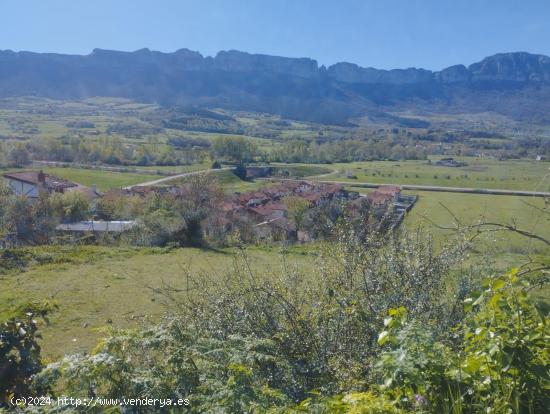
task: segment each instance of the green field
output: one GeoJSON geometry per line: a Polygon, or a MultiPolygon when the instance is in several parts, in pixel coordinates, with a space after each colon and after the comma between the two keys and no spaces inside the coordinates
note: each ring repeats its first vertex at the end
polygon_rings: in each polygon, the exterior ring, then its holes
{"type": "MultiPolygon", "coordinates": [[[[99,191],[107,191],[111,189],[119,188],[157,179],[162,177],[158,175],[154,175],[152,170],[150,174],[118,172],[80,168],[62,167],[42,167],[40,169],[47,173],[82,185],[89,186],[96,185],[99,191]]],[[[14,169],[5,168],[0,170],[0,174],[8,172],[33,170],[38,170],[38,168],[14,169]]]]}
{"type": "Polygon", "coordinates": [[[469,164],[464,167],[443,167],[435,165],[437,158],[431,157],[431,164],[424,160],[416,161],[378,161],[337,164],[329,166],[334,169],[334,173],[322,179],[352,182],[365,182],[387,184],[409,184],[456,187],[505,189],[541,191],[550,191],[550,163],[531,160],[514,160],[500,161],[493,159],[486,159],[467,157],[456,158],[469,164]],[[345,178],[348,174],[358,177],[355,179],[345,178]]]}
{"type": "MultiPolygon", "coordinates": [[[[439,229],[433,226],[432,221],[436,226],[453,227],[454,221],[453,214],[465,226],[483,222],[493,222],[507,224],[514,224],[520,229],[546,236],[550,234],[550,214],[542,214],[537,208],[544,209],[544,200],[540,198],[500,195],[487,195],[427,192],[411,191],[407,193],[419,195],[418,201],[405,220],[408,227],[413,227],[420,224],[427,227],[436,235],[443,239],[453,232],[439,229]]],[[[487,248],[492,250],[496,254],[539,254],[550,255],[550,248],[540,242],[532,240],[530,241],[523,237],[515,234],[498,232],[485,236],[488,243],[487,248]]]]}
{"type": "Polygon", "coordinates": [[[190,172],[209,169],[211,168],[211,162],[204,162],[199,164],[180,165],[174,166],[143,166],[129,167],[130,169],[134,168],[138,170],[149,171],[152,173],[156,173],[157,171],[166,172],[173,172],[177,173],[190,172]]]}
{"type": "MultiPolygon", "coordinates": [[[[58,303],[60,309],[53,314],[49,325],[40,324],[43,337],[42,343],[45,356],[52,358],[68,353],[90,350],[101,334],[97,329],[107,326],[129,327],[141,324],[148,320],[157,320],[166,309],[162,297],[154,293],[150,288],[158,288],[166,284],[182,289],[187,271],[195,274],[205,272],[212,277],[232,269],[235,263],[234,251],[229,248],[217,251],[188,248],[171,250],[89,246],[81,248],[68,246],[50,246],[35,249],[36,254],[47,257],[40,260],[51,264],[30,265],[27,271],[0,274],[0,319],[3,319],[28,301],[52,300],[58,303]]],[[[259,272],[268,273],[281,268],[283,262],[277,248],[252,248],[248,252],[252,268],[259,272]]],[[[303,247],[288,255],[288,265],[299,264],[301,271],[307,272],[311,260],[303,247]]]]}
{"type": "Polygon", "coordinates": [[[50,174],[87,186],[95,184],[100,192],[132,185],[161,178],[159,175],[115,172],[99,170],[71,168],[61,168],[42,168],[45,173],[50,174]]]}
{"type": "MultiPolygon", "coordinates": [[[[418,196],[418,201],[410,212],[406,215],[404,223],[407,229],[414,230],[419,227],[427,231],[433,236],[435,244],[439,246],[455,234],[456,230],[445,230],[440,227],[456,228],[458,222],[462,229],[484,222],[490,222],[514,225],[519,229],[540,235],[547,238],[550,233],[550,215],[543,198],[505,195],[470,194],[420,191],[405,191],[404,194],[413,194],[418,196]],[[545,213],[539,211],[546,208],[545,213]]],[[[495,262],[505,267],[528,261],[530,255],[550,259],[550,247],[539,241],[531,240],[517,234],[501,231],[485,233],[477,238],[478,247],[491,257],[495,262]]],[[[372,190],[351,186],[345,188],[365,194],[372,190]]]]}
{"type": "Polygon", "coordinates": [[[279,163],[272,163],[272,167],[274,168],[274,174],[279,174],[283,172],[288,172],[291,178],[304,178],[327,174],[331,173],[334,170],[328,165],[291,164],[279,163]]]}
{"type": "MultiPolygon", "coordinates": [[[[228,170],[222,170],[220,171],[216,171],[208,172],[209,177],[221,187],[225,194],[229,195],[238,192],[242,193],[244,192],[253,191],[267,184],[263,181],[248,181],[242,180],[230,171],[228,170]]],[[[165,185],[178,185],[185,184],[192,176],[187,177],[182,177],[164,182],[165,185]]]]}

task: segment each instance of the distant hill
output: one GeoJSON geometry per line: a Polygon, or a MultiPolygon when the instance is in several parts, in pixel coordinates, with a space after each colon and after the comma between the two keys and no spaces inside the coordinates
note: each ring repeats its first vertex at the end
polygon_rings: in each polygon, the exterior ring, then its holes
{"type": "Polygon", "coordinates": [[[456,65],[437,72],[416,68],[385,70],[366,68],[350,63],[338,63],[327,68],[308,58],[289,58],[230,51],[219,52],[215,57],[203,57],[200,53],[182,49],[170,54],[143,49],[132,52],[125,52],[95,49],[90,55],[71,55],[24,52],[0,51],[0,97],[25,96],[31,95],[61,99],[76,99],[97,96],[123,97],[145,102],[198,107],[218,107],[274,113],[289,118],[332,123],[346,123],[350,118],[367,114],[381,114],[390,109],[409,109],[442,112],[456,111],[467,112],[494,111],[516,119],[539,123],[550,123],[550,57],[522,52],[495,54],[469,66],[456,65]]]}

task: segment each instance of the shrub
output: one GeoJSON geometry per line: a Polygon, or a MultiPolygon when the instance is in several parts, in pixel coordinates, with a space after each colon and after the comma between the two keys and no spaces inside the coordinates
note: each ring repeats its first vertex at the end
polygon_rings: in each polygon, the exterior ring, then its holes
{"type": "Polygon", "coordinates": [[[239,163],[233,170],[233,174],[235,175],[242,180],[245,180],[246,178],[246,168],[243,164],[239,163]]]}
{"type": "Polygon", "coordinates": [[[45,393],[50,389],[46,386],[35,385],[32,391],[31,387],[34,377],[43,368],[40,356],[40,347],[37,341],[40,337],[37,331],[37,322],[34,318],[43,317],[47,322],[47,315],[56,307],[51,304],[45,303],[41,305],[29,304],[15,316],[0,324],[0,407],[10,407],[10,399],[34,396],[36,392],[45,393]]]}
{"type": "Polygon", "coordinates": [[[383,391],[393,394],[403,408],[411,409],[420,395],[429,412],[456,412],[535,413],[544,412],[550,404],[547,388],[550,381],[548,346],[548,314],[540,309],[527,293],[532,284],[526,274],[521,275],[516,269],[503,277],[484,281],[485,290],[481,293],[468,298],[464,302],[468,317],[443,340],[413,319],[408,322],[405,308],[391,310],[385,321],[386,329],[379,336],[379,343],[390,347],[381,357],[379,367],[384,379],[383,391]]]}
{"type": "Polygon", "coordinates": [[[89,202],[85,195],[77,191],[72,191],[62,194],[52,194],[52,204],[57,213],[63,222],[75,222],[84,220],[88,218],[90,213],[90,207],[89,202]]]}
{"type": "MultiPolygon", "coordinates": [[[[459,251],[447,250],[440,255],[434,255],[429,242],[412,235],[361,240],[346,231],[331,248],[320,257],[316,284],[290,268],[278,274],[261,275],[251,272],[245,250],[237,257],[234,271],[215,277],[200,278],[186,273],[183,286],[157,289],[177,312],[160,325],[143,330],[113,332],[91,356],[74,356],[52,365],[40,377],[50,385],[65,383],[72,395],[80,395],[92,386],[103,396],[138,395],[189,396],[196,412],[261,412],[270,407],[291,407],[302,402],[314,389],[323,395],[334,395],[356,390],[366,390],[379,351],[376,342],[386,309],[403,303],[409,306],[411,315],[421,321],[435,325],[442,331],[453,324],[457,315],[451,312],[457,298],[443,293],[447,289],[444,278],[459,251]]],[[[310,402],[352,408],[362,407],[360,412],[399,412],[391,398],[367,393],[310,402]]]]}

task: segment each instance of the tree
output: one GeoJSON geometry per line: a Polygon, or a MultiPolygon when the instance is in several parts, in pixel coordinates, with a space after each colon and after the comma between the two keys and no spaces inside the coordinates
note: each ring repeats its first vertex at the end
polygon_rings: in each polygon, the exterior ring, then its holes
{"type": "Polygon", "coordinates": [[[301,197],[293,196],[287,196],[282,199],[283,204],[287,207],[290,219],[292,219],[298,228],[300,227],[307,211],[311,208],[311,203],[307,200],[301,197]]]}
{"type": "Polygon", "coordinates": [[[228,136],[222,136],[215,139],[212,148],[213,155],[217,158],[224,159],[230,162],[237,163],[249,162],[253,160],[257,153],[257,148],[255,144],[249,140],[239,136],[238,137],[228,136]]]}
{"type": "Polygon", "coordinates": [[[62,221],[67,222],[75,222],[87,219],[89,217],[90,209],[89,202],[85,195],[77,191],[70,191],[63,194],[54,194],[52,197],[52,202],[55,210],[62,221]]]}
{"type": "Polygon", "coordinates": [[[8,165],[15,167],[22,167],[28,165],[30,162],[30,158],[28,150],[21,144],[18,144],[11,149],[8,155],[8,165]]]}
{"type": "Polygon", "coordinates": [[[236,165],[236,166],[233,170],[233,174],[235,175],[242,180],[244,180],[246,179],[247,171],[245,166],[241,163],[240,163],[236,165]]]}

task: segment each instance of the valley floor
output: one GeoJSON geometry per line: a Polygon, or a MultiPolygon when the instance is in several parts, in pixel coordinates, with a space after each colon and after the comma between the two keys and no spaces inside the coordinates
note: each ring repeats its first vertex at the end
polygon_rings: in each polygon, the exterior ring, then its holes
{"type": "MultiPolygon", "coordinates": [[[[100,330],[106,327],[131,327],[159,318],[166,309],[161,297],[153,289],[168,285],[182,288],[186,272],[207,274],[213,277],[229,270],[235,263],[234,250],[166,249],[48,246],[34,249],[43,264],[30,263],[25,271],[11,271],[0,275],[0,319],[8,316],[27,301],[53,300],[59,304],[59,310],[52,315],[50,326],[42,326],[44,356],[55,358],[66,353],[89,351],[101,335],[100,330]]],[[[527,160],[506,162],[471,159],[466,169],[439,167],[420,161],[395,162],[387,161],[343,164],[326,166],[298,165],[291,166],[303,176],[312,176],[316,179],[344,181],[349,189],[364,193],[370,191],[356,185],[365,182],[478,187],[549,191],[548,163],[527,160]]],[[[543,198],[511,195],[467,194],[444,192],[407,191],[419,196],[418,202],[405,219],[404,226],[411,231],[419,227],[431,232],[438,247],[454,233],[438,227],[466,226],[486,221],[515,225],[519,228],[545,236],[550,235],[550,217],[540,211],[547,207],[543,198]]],[[[542,243],[508,233],[496,232],[485,235],[483,248],[495,269],[505,269],[526,262],[530,257],[550,261],[550,249],[542,243]]],[[[161,178],[153,173],[149,175],[59,167],[46,169],[49,173],[87,185],[97,184],[101,191],[161,178]]],[[[253,247],[249,249],[252,267],[261,272],[277,271],[283,263],[277,246],[267,247],[253,247]]],[[[297,246],[292,248],[286,260],[299,268],[304,277],[312,277],[315,264],[314,246],[297,246]]],[[[250,191],[266,183],[241,181],[227,170],[215,175],[226,192],[250,191]]],[[[182,171],[205,168],[198,165],[182,171]]]]}

